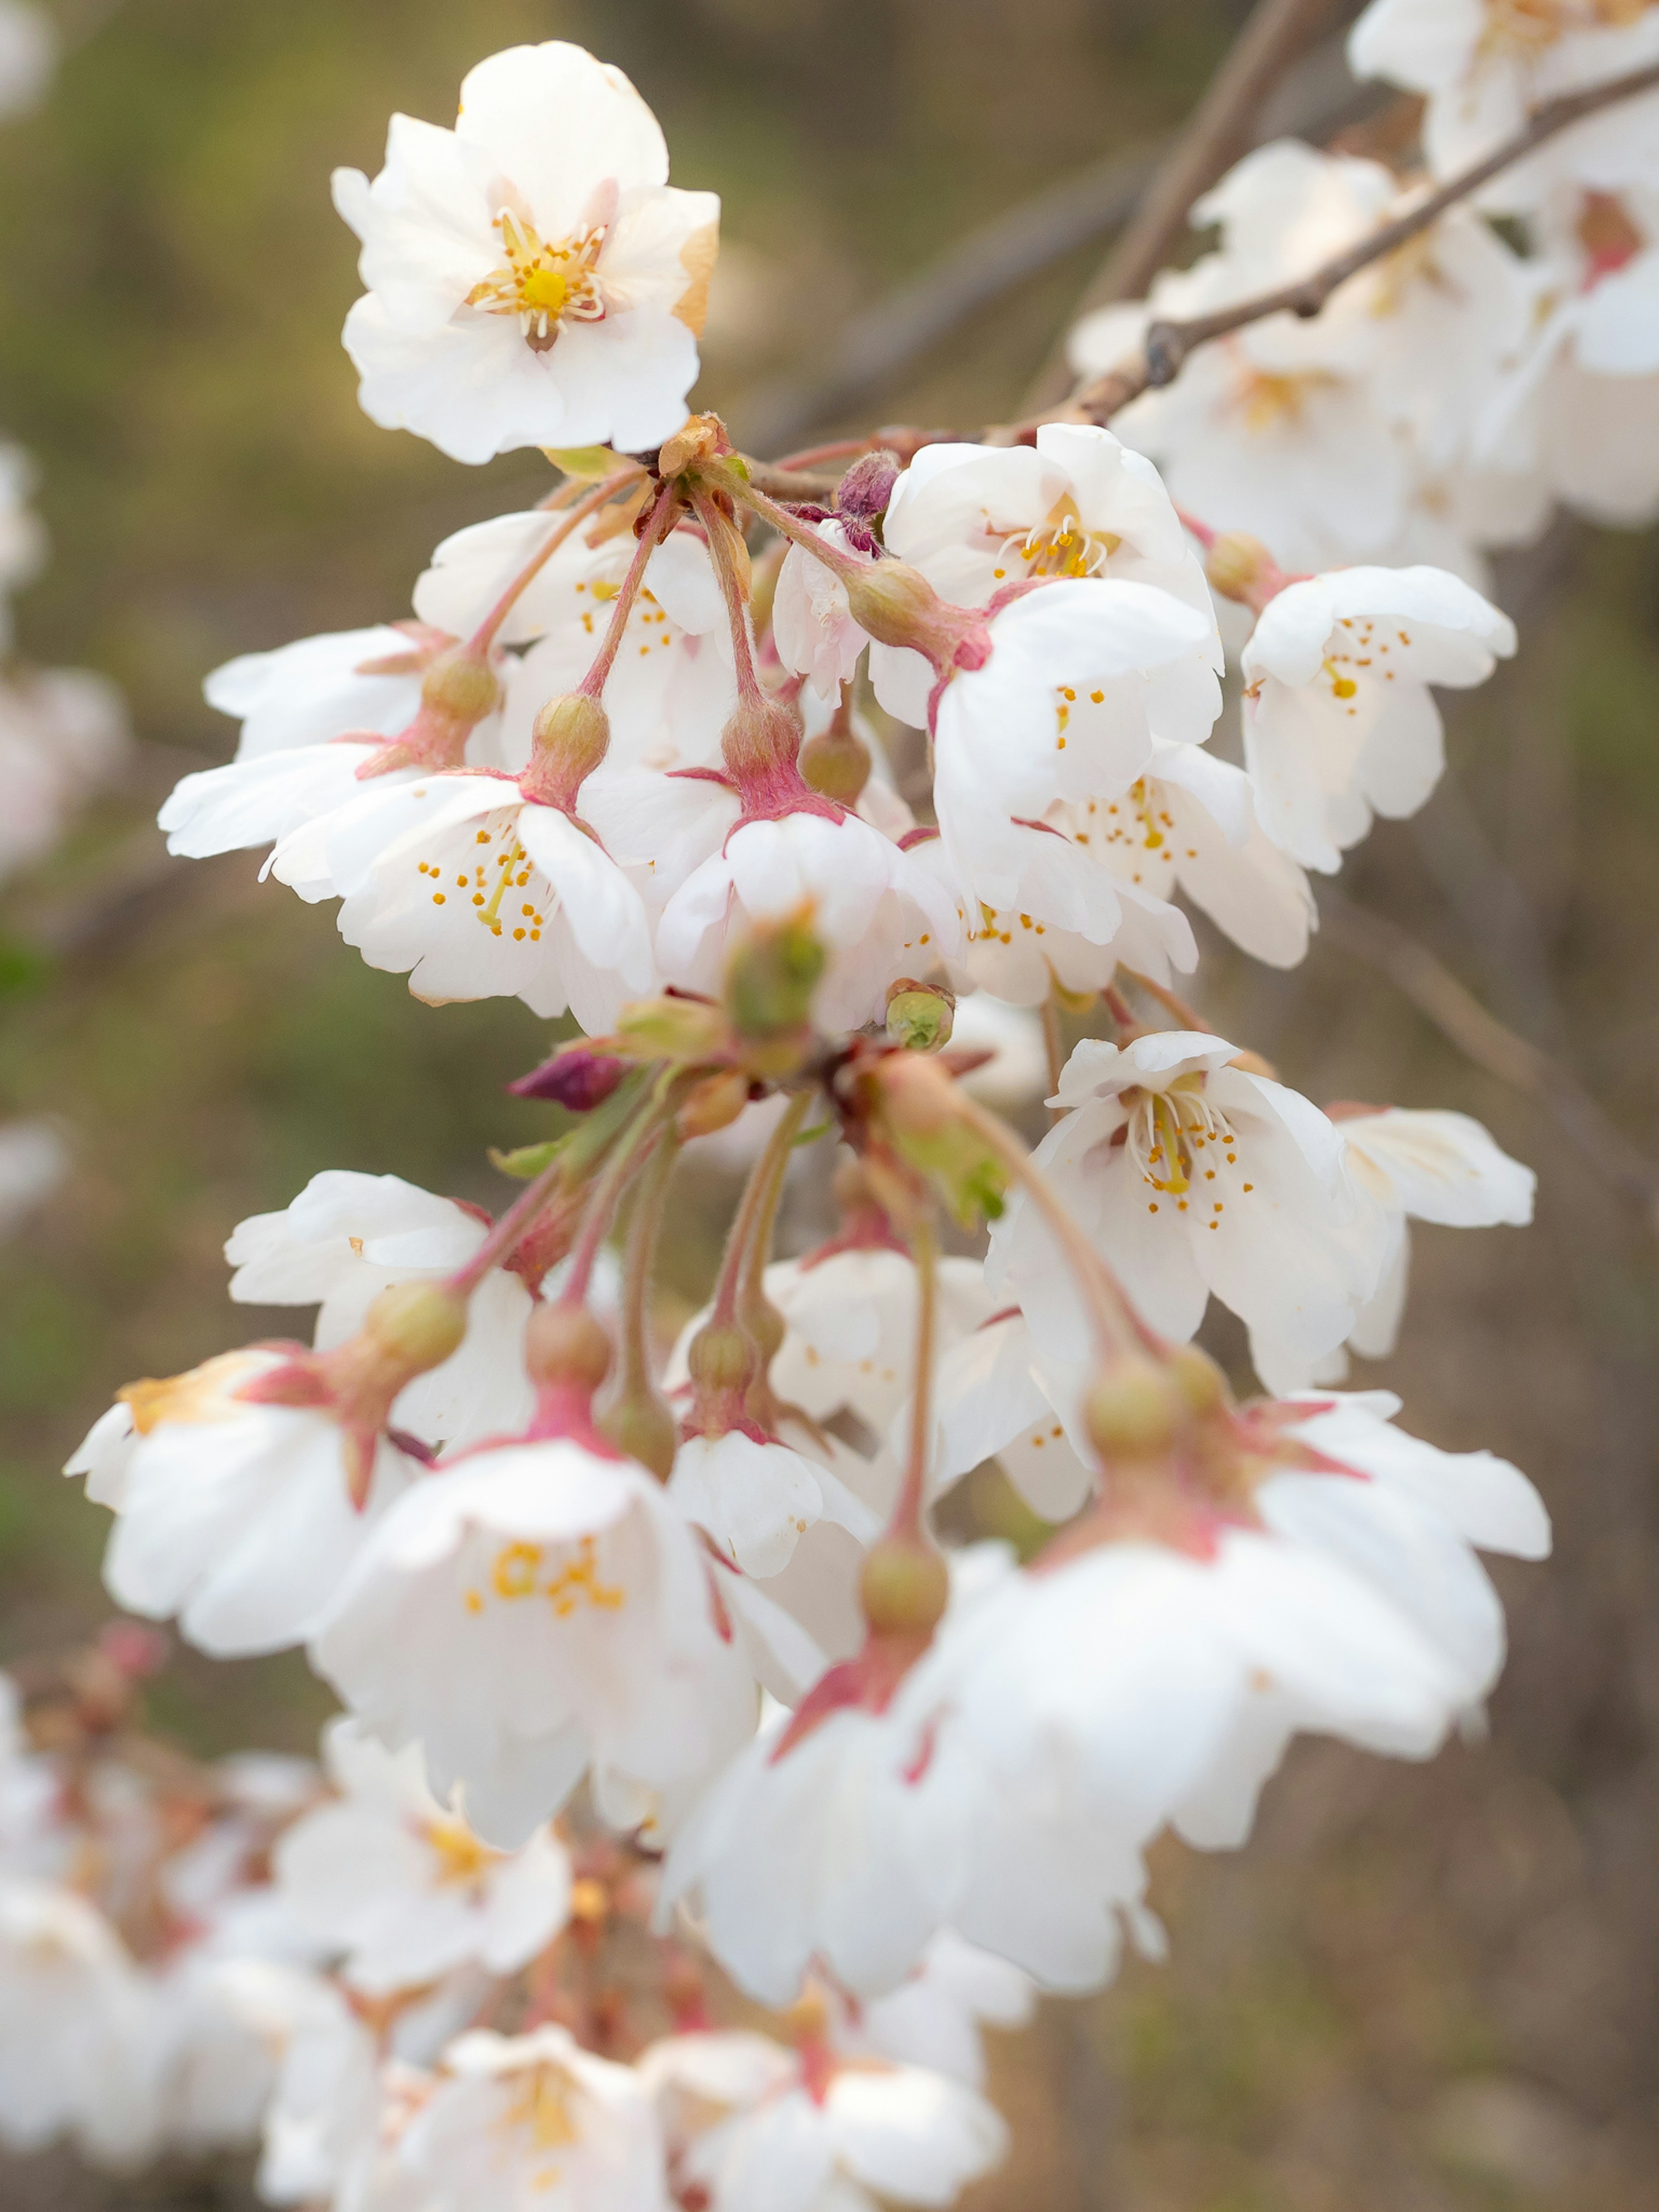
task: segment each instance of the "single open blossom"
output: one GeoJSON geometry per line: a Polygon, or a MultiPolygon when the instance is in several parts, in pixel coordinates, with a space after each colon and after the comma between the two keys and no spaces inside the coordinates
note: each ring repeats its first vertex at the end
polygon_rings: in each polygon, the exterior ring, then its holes
{"type": "Polygon", "coordinates": [[[0,683],[0,783],[7,799],[0,821],[0,881],[40,859],[56,844],[72,817],[96,791],[107,783],[127,755],[131,738],[124,702],[112,684],[91,671],[13,668],[0,683]]]}
{"type": "MultiPolygon", "coordinates": [[[[840,700],[842,686],[854,677],[860,655],[869,640],[854,618],[845,586],[825,564],[799,545],[791,545],[785,555],[775,592],[772,618],[774,642],[784,667],[805,678],[819,698],[833,704],[840,700]]],[[[843,523],[833,519],[817,525],[818,534],[838,552],[849,556],[856,551],[843,523]]]]}
{"type": "Polygon", "coordinates": [[[509,775],[460,772],[375,783],[284,840],[271,860],[271,871],[309,900],[340,896],[339,929],[372,966],[410,973],[410,990],[432,1004],[515,994],[543,1017],[572,1010],[590,1034],[606,1030],[622,1003],[648,990],[654,974],[647,915],[638,893],[593,833],[569,811],[534,798],[509,775]]]}
{"type": "MultiPolygon", "coordinates": [[[[670,769],[717,763],[720,731],[735,703],[736,693],[726,612],[703,537],[684,526],[672,532],[652,553],[644,586],[631,608],[605,690],[613,766],[670,769]]],[[[514,603],[499,633],[502,643],[528,648],[507,670],[501,750],[507,766],[520,767],[529,757],[535,715],[549,699],[577,690],[606,633],[611,610],[637,547],[630,528],[611,524],[609,509],[562,544],[514,603]]],[[[530,561],[561,518],[537,509],[473,525],[442,542],[415,589],[414,605],[422,621],[468,635],[530,561]]]]}
{"type": "MultiPolygon", "coordinates": [[[[273,842],[358,794],[367,781],[410,781],[425,758],[442,758],[485,766],[500,765],[501,716],[495,704],[465,726],[438,731],[422,712],[424,678],[456,640],[417,622],[323,635],[270,651],[240,656],[212,672],[204,686],[208,702],[243,724],[233,761],[182,778],[158,817],[172,853],[193,858],[273,842]],[[422,742],[406,758],[392,753],[393,744],[417,737],[422,742]]],[[[499,670],[499,651],[488,662],[499,670]]]]}
{"type": "Polygon", "coordinates": [[[1541,254],[1536,266],[1538,328],[1530,347],[1490,395],[1477,457],[1506,482],[1542,486],[1580,513],[1613,525],[1643,526],[1659,511],[1659,179],[1616,192],[1567,189],[1553,191],[1533,221],[1541,254]]]}
{"type": "Polygon", "coordinates": [[[710,2212],[876,2212],[877,2201],[941,2207],[1006,2154],[1008,2134],[1000,2117],[970,2087],[921,2067],[873,2059],[841,2063],[828,2046],[812,2045],[797,2055],[755,2035],[737,2033],[680,2037],[651,2047],[641,2060],[641,2071],[667,2112],[676,2176],[703,2192],[710,2212]]]}
{"type": "MultiPolygon", "coordinates": [[[[1532,1220],[1535,1175],[1502,1152],[1482,1125],[1459,1113],[1390,1109],[1334,1110],[1350,1181],[1384,1218],[1385,1256],[1378,1288],[1360,1312],[1348,1339],[1349,1348],[1366,1358],[1386,1358],[1395,1346],[1407,1293],[1410,1248],[1408,1219],[1450,1226],[1524,1225],[1532,1220]]],[[[1308,1381],[1328,1379],[1323,1370],[1308,1381]]]]}
{"type": "Polygon", "coordinates": [[[276,1650],[311,1635],[375,1521],[404,1490],[418,1465],[383,1434],[374,1447],[361,1506],[353,1503],[341,1425],[327,1407],[260,1401],[257,1394],[291,1364],[284,1351],[252,1348],[222,1355],[177,1378],[135,1383],[94,1427],[64,1471],[87,1478],[87,1495],[117,1515],[105,1563],[106,1584],[120,1604],[150,1619],[177,1616],[185,1635],[219,1656],[276,1650]]]}
{"type": "MultiPolygon", "coordinates": [[[[887,550],[919,569],[947,600],[966,606],[988,606],[999,592],[1032,580],[1092,577],[1142,582],[1171,592],[1206,618],[1208,630],[1183,672],[1197,702],[1216,711],[1214,693],[1203,672],[1220,672],[1222,658],[1207,587],[1170,498],[1153,465],[1103,428],[1052,422],[1038,428],[1034,446],[999,448],[942,442],[924,447],[897,480],[883,525],[887,550]]],[[[871,666],[884,694],[907,682],[924,696],[933,680],[918,655],[903,648],[878,647],[871,666]]]]}
{"type": "Polygon", "coordinates": [[[643,1470],[603,1449],[564,1437],[503,1444],[472,1453],[409,1491],[356,1560],[315,1644],[316,1663],[359,1719],[393,1749],[420,1741],[434,1794],[447,1802],[457,1788],[471,1826],[495,1847],[514,1849],[561,1806],[589,1765],[612,1766],[647,1786],[680,1783],[735,1747],[754,1724],[754,1684],[727,1621],[717,1620],[708,1565],[686,1522],[643,1470]]]}
{"type": "Polygon", "coordinates": [[[832,2017],[830,2033],[837,2050],[850,2056],[872,2055],[939,2073],[975,2089],[984,2088],[987,2069],[981,2028],[1012,2029],[1027,2024],[1034,2009],[1035,1991],[1030,1978],[1006,1961],[975,1948],[946,1928],[933,1939],[913,1974],[890,1994],[860,2006],[842,2006],[832,2017]]]}
{"type": "Polygon", "coordinates": [[[957,949],[957,913],[936,882],[904,852],[854,814],[804,811],[742,821],[727,835],[723,848],[692,872],[665,906],[658,927],[657,953],[663,972],[675,985],[705,993],[717,988],[726,948],[747,924],[776,922],[805,911],[830,958],[815,1002],[816,1017],[825,1026],[844,1030],[884,1017],[888,985],[957,949]]]}
{"type": "MultiPolygon", "coordinates": [[[[1533,110],[1556,97],[1626,74],[1659,58],[1659,17],[1646,0],[1372,0],[1348,34],[1347,60],[1357,77],[1381,77],[1427,98],[1422,142],[1431,168],[1440,178],[1464,170],[1521,131],[1533,110]]],[[[1482,204],[1498,210],[1527,210],[1561,176],[1604,189],[1640,180],[1659,183],[1659,95],[1650,93],[1583,119],[1482,186],[1482,204]]]]}
{"type": "Polygon", "coordinates": [[[1042,1518],[1056,1523],[1070,1518],[1096,1489],[1091,1455],[1078,1416],[1090,1371],[1085,1362],[1058,1360],[1040,1346],[1023,1314],[1017,1310],[992,1316],[978,1328],[942,1352],[933,1401],[934,1436],[930,1465],[934,1486],[939,1492],[994,1456],[1022,1499],[1042,1518]]]}
{"type": "Polygon", "coordinates": [[[527,1964],[562,1927],[568,1914],[571,1870],[565,1850],[548,1831],[537,1831],[516,1853],[500,1854],[482,1843],[459,1814],[441,1805],[426,1788],[418,1747],[392,1753],[348,1718],[332,1723],[324,1741],[326,1762],[339,1797],[307,1814],[279,1838],[275,1874],[292,1911],[307,1929],[345,1955],[341,1971],[349,1984],[373,1996],[420,1986],[473,1960],[494,1974],[508,1974],[527,1964]]]}
{"type": "MultiPolygon", "coordinates": [[[[239,1303],[258,1305],[319,1305],[314,1348],[329,1351],[356,1333],[380,1291],[397,1283],[447,1279],[471,1258],[488,1232],[489,1222],[475,1207],[426,1192],[397,1176],[325,1170],[282,1212],[252,1217],[237,1225],[224,1250],[234,1270],[228,1294],[239,1303]]],[[[452,1358],[412,1381],[395,1402],[395,1426],[429,1444],[459,1446],[520,1427],[529,1416],[532,1399],[521,1355],[531,1296],[516,1273],[497,1268],[486,1274],[471,1297],[465,1340],[452,1358]]]]}
{"type": "Polygon", "coordinates": [[[363,409],[383,427],[412,428],[458,460],[477,463],[518,447],[656,446],[684,422],[718,236],[719,198],[668,187],[668,153],[655,119],[622,71],[562,41],[497,53],[466,76],[453,131],[398,115],[392,119],[385,167],[373,183],[356,169],[335,173],[335,204],[363,243],[359,269],[367,290],[347,319],[343,340],[361,374],[363,409]]]}
{"type": "Polygon", "coordinates": [[[398,2165],[417,2184],[413,2200],[434,2212],[537,2212],[541,2206],[598,2212],[670,2212],[660,2136],[652,2103],[637,2072],[584,2051],[564,2028],[550,2025],[511,2039],[483,2029],[461,2037],[446,2050],[439,2082],[404,2130],[398,2165]]]}
{"type": "Polygon", "coordinates": [[[815,1464],[782,1442],[735,1428],[723,1433],[688,1436],[679,1447],[668,1488],[687,1520],[708,1533],[720,1552],[746,1574],[766,1579],[787,1566],[800,1537],[823,1519],[842,1527],[858,1541],[867,1544],[880,1530],[877,1516],[826,1467],[815,1464]]]}
{"type": "Polygon", "coordinates": [[[935,801],[944,851],[967,896],[998,909],[1020,911],[1099,939],[1109,937],[1118,905],[1109,878],[1095,888],[1095,911],[1079,913],[1085,878],[1049,861],[1055,887],[1043,894],[1048,833],[1031,829],[1056,802],[1121,793],[1146,770],[1156,742],[1201,743],[1214,720],[1220,696],[1207,659],[1211,620],[1168,592],[1149,584],[1083,577],[1046,584],[1006,607],[988,624],[991,651],[981,668],[957,671],[940,695],[935,715],[935,801]]]}
{"type": "Polygon", "coordinates": [[[1457,578],[1438,570],[1354,568],[1292,582],[1269,601],[1244,649],[1246,757],[1266,834],[1304,866],[1334,872],[1342,850],[1363,839],[1376,812],[1395,819],[1415,812],[1431,795],[1443,768],[1443,731],[1431,685],[1467,688],[1482,683],[1516,647],[1515,629],[1507,617],[1457,578]]]}
{"type": "MultiPolygon", "coordinates": [[[[1193,1336],[1212,1292],[1266,1339],[1316,1358],[1342,1341],[1376,1285],[1381,1264],[1380,1233],[1346,1183],[1336,1127],[1300,1095],[1234,1065],[1236,1048],[1214,1036],[1167,1031],[1142,1036],[1122,1047],[1085,1039],[1072,1054],[1055,1098],[1066,1113],[1035,1153],[1151,1327],[1178,1342],[1193,1336]]],[[[988,1273],[994,1295],[1015,1297],[1040,1335],[1059,1357],[1080,1357],[1086,1349],[1079,1315],[1040,1218],[1020,1194],[993,1231],[988,1273]]]]}
{"type": "Polygon", "coordinates": [[[0,1881],[0,2133],[16,2151],[32,2151],[65,2136],[94,2163],[121,2168],[134,2166],[155,2154],[160,2124],[161,2056],[155,2042],[156,2014],[144,1984],[118,1936],[96,1907],[69,1889],[43,1883],[0,1881]]]}

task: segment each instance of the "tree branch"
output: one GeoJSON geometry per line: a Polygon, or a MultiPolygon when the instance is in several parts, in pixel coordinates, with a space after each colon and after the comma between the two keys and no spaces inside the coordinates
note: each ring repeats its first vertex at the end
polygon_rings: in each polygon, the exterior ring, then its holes
{"type": "MultiPolygon", "coordinates": [[[[1170,384],[1195,349],[1275,313],[1288,312],[1307,320],[1317,315],[1335,290],[1353,276],[1400,247],[1494,177],[1570,126],[1611,106],[1659,87],[1659,63],[1547,102],[1533,112],[1525,127],[1490,155],[1442,185],[1410,210],[1294,283],[1250,297],[1206,316],[1150,324],[1140,352],[1079,386],[1065,411],[1069,417],[1103,424],[1143,392],[1170,384]]],[[[1042,416],[1017,428],[1036,428],[1042,416]]]]}
{"type": "MultiPolygon", "coordinates": [[[[1330,12],[1334,0],[1258,0],[1186,125],[1160,161],[1137,209],[1076,308],[1077,313],[1141,294],[1167,260],[1196,200],[1223,175],[1249,143],[1251,124],[1276,82],[1313,40],[1330,12]]],[[[1030,394],[1029,404],[1036,408],[1063,398],[1069,383],[1062,353],[1046,365],[1030,394]]]]}

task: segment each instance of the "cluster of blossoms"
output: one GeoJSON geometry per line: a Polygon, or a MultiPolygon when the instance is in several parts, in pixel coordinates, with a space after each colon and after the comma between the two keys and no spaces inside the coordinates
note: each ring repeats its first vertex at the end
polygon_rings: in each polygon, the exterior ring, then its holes
{"type": "MultiPolygon", "coordinates": [[[[1516,644],[1454,523],[1504,472],[1531,505],[1587,492],[1518,440],[1544,380],[1610,373],[1584,354],[1592,304],[1638,269],[1601,264],[1544,313],[1557,197],[1654,154],[1632,106],[1538,157],[1536,267],[1462,204],[1309,321],[1261,320],[1106,428],[1066,409],[1024,442],[856,440],[768,469],[687,407],[718,210],[671,186],[656,123],[618,71],[553,44],[495,57],[469,76],[453,131],[396,118],[380,176],[336,179],[368,289],[346,325],[368,411],[471,460],[532,445],[558,466],[548,498],[440,544],[403,620],[234,660],[207,688],[242,730],[234,762],[185,779],[161,817],[178,853],[268,848],[267,872],[337,912],[345,940],[431,1002],[510,995],[582,1030],[514,1087],[562,1110],[559,1133],[507,1161],[526,1187],[499,1218],[392,1178],[330,1172],[230,1238],[234,1298],[319,1310],[312,1342],[263,1342],[121,1392],[70,1465],[114,1518],[106,1579],[121,1605],[222,1656],[301,1648],[345,1707],[315,1778],[216,1776],[186,1847],[156,1802],[20,1749],[21,1859],[118,1796],[155,1846],[63,1852],[44,1877],[96,1966],[64,1938],[54,2020],[167,2002],[183,1974],[243,2025],[210,2041],[224,2102],[180,2118],[189,2036],[152,2030],[143,2125],[114,2150],[261,2118],[266,2195],[368,2212],[526,2205],[844,2212],[868,2199],[941,2205],[1000,2154],[975,2025],[1110,1976],[1125,1940],[1158,1951],[1144,1855],[1166,1827],[1207,1849],[1243,1842],[1260,1791],[1298,1731],[1421,1759],[1479,1710],[1502,1665],[1504,1625],[1479,1552],[1542,1557],[1548,1521],[1525,1476],[1486,1452],[1449,1454],[1395,1426],[1394,1398],[1332,1387],[1395,1339],[1413,1220],[1466,1228],[1528,1220],[1534,1177],[1459,1114],[1308,1100],[1176,996],[1199,957],[1190,908],[1260,960],[1294,967],[1316,918],[1307,876],[1430,796],[1443,762],[1436,688],[1479,685],[1516,644]],[[750,1162],[710,1302],[664,1361],[652,1334],[653,1255],[678,1152],[722,1131],[750,1162]],[[1052,1067],[1049,1133],[1030,1157],[975,1090],[990,1039],[1037,1006],[1103,1028],[1052,1067]],[[935,1540],[933,1501],[993,1457],[1047,1532],[1033,1553],[935,1540]],[[838,1145],[839,1229],[803,1257],[770,1257],[790,1163],[813,1140],[838,1145]],[[1263,1395],[1240,1398],[1194,1340],[1212,1296],[1243,1322],[1263,1395]],[[891,777],[870,700],[926,738],[927,793],[891,777]],[[98,1885],[137,1858],[167,1907],[149,1938],[98,1885]],[[1243,678],[1241,765],[1218,747],[1229,650],[1243,678]],[[981,1258],[939,1256],[939,1210],[988,1234],[981,1258]],[[768,2030],[717,2026],[738,1996],[775,2014],[768,2030]]],[[[1377,0],[1355,33],[1362,63],[1429,79],[1431,160],[1659,10],[1480,7],[1455,70],[1449,7],[1377,0]],[[1499,78],[1486,17],[1514,27],[1499,78]]],[[[1224,247],[1155,295],[1163,319],[1293,274],[1383,218],[1401,187],[1378,167],[1281,146],[1250,158],[1212,197],[1224,247]]],[[[0,2127],[112,2148],[67,2087],[50,2108],[21,2055],[0,2127]]],[[[1125,343],[1091,323],[1075,340],[1085,365],[1125,343]]]]}

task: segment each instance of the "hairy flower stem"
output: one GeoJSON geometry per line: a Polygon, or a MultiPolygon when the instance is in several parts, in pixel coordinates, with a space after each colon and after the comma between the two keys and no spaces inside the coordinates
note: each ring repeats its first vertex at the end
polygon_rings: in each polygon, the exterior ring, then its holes
{"type": "Polygon", "coordinates": [[[937,1343],[938,1245],[932,1221],[921,1214],[909,1231],[917,1291],[913,1387],[908,1452],[904,1474],[887,1533],[889,1537],[919,1544],[927,1542],[923,1516],[931,1441],[933,1380],[937,1343]]]}
{"type": "Polygon", "coordinates": [[[705,529],[712,561],[727,612],[739,698],[750,702],[761,702],[765,696],[756,670],[753,640],[748,611],[748,595],[734,560],[728,534],[733,527],[708,495],[699,492],[693,495],[694,509],[705,529]]]}
{"type": "Polygon", "coordinates": [[[470,642],[472,652],[486,653],[515,604],[554,554],[566,543],[579,524],[592,515],[635,476],[636,471],[629,469],[605,478],[580,498],[573,507],[561,510],[544,544],[519,572],[478,626],[470,642]]]}
{"type": "Polygon", "coordinates": [[[1144,991],[1161,1005],[1188,1030],[1203,1034],[1216,1035],[1212,1026],[1204,1020],[1191,1006],[1171,989],[1136,971],[1125,969],[1126,973],[1139,988],[1144,991]]]}
{"type": "Polygon", "coordinates": [[[714,1325],[744,1327],[740,1300],[750,1255],[763,1231],[769,1244],[784,1175],[796,1137],[811,1100],[810,1090],[793,1095],[751,1170],[729,1234],[716,1285],[711,1319],[714,1325]]]}
{"type": "Polygon", "coordinates": [[[597,1179],[570,1261],[569,1273],[560,1298],[567,1305],[580,1305],[586,1300],[592,1270],[623,1193],[647,1154],[662,1136],[664,1125],[674,1109],[672,1094],[667,1097],[654,1097],[618,1140],[597,1179]]]}
{"type": "Polygon", "coordinates": [[[1138,1318],[1116,1279],[1072,1216],[1060,1194],[1032,1161],[1014,1133],[996,1116],[964,1094],[958,1099],[958,1110],[1031,1200],[1059,1244],[1093,1325],[1103,1362],[1148,1350],[1161,1352],[1161,1342],[1138,1318]]]}
{"type": "Polygon", "coordinates": [[[670,487],[663,486],[640,537],[635,554],[617,593],[606,632],[593,660],[577,689],[580,694],[599,701],[617,656],[629,620],[643,585],[649,560],[666,534],[673,516],[675,495],[670,487]]]}
{"type": "Polygon", "coordinates": [[[449,1279],[449,1289],[468,1297],[491,1268],[507,1261],[556,1190],[579,1183],[596,1165],[654,1085],[660,1072],[659,1064],[654,1062],[634,1071],[601,1105],[594,1109],[495,1225],[471,1258],[449,1279]]]}
{"type": "Polygon", "coordinates": [[[843,582],[860,576],[867,564],[826,540],[812,526],[804,523],[729,465],[720,477],[721,487],[749,507],[774,529],[828,568],[843,582]]]}
{"type": "Polygon", "coordinates": [[[616,1382],[599,1425],[605,1434],[665,1481],[672,1469],[678,1433],[676,1417],[658,1386],[649,1340],[649,1297],[655,1255],[667,1196],[681,1146],[672,1127],[666,1129],[644,1164],[628,1224],[623,1267],[619,1366],[616,1382]]]}

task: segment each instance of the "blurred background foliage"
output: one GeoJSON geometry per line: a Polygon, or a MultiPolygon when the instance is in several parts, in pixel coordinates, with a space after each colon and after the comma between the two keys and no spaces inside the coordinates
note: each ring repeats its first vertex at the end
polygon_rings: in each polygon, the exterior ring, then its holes
{"type": "MultiPolygon", "coordinates": [[[[286,1201],[319,1168],[370,1169],[500,1204],[483,1147],[539,1134],[546,1115],[500,1092],[544,1048],[544,1030],[516,1003],[428,1010],[338,946],[331,915],[257,884],[252,860],[167,864],[151,817],[177,775],[227,755],[234,732],[201,703],[202,674],[234,653],[396,615],[438,538],[545,488],[527,456],[468,471],[360,416],[337,330],[355,291],[354,242],[328,206],[331,166],[377,167],[391,110],[447,120],[465,67],[517,40],[577,38],[628,70],[665,123],[678,181],[724,194],[726,238],[699,395],[743,429],[745,395],[812,361],[824,334],[981,222],[1107,153],[1152,143],[1185,113],[1244,11],[1236,0],[286,0],[280,9],[204,0],[82,0],[82,39],[46,110],[0,136],[0,424],[37,454],[55,562],[21,611],[29,658],[100,666],[125,687],[143,741],[128,782],[81,823],[58,859],[0,898],[0,1109],[58,1115],[76,1148],[74,1183],[0,1258],[0,1656],[64,1644],[107,1614],[96,1573],[106,1522],[55,1470],[120,1381],[176,1370],[283,1321],[230,1308],[219,1248],[238,1218],[286,1201]]],[[[1490,1734],[1419,1770],[1301,1747],[1241,1855],[1160,1851],[1153,1890],[1174,1953],[998,2050],[996,2091],[1017,2127],[1012,2161],[971,2200],[976,2212],[1481,2212],[1650,2206],[1659,2068],[1659,1535],[1655,1516],[1654,1219],[1589,1143],[1463,1061],[1379,975],[1327,939],[1294,976],[1252,972],[1214,946],[1200,993],[1212,1018],[1310,1094],[1463,1107],[1541,1171],[1540,1225],[1529,1234],[1419,1232],[1415,1292],[1401,1354],[1375,1377],[1407,1396],[1411,1425],[1449,1446],[1507,1451],[1539,1479],[1559,1522],[1557,1563],[1503,1575],[1515,1647],[1490,1734]]],[[[1500,592],[1523,623],[1522,659],[1455,716],[1449,784],[1417,824],[1381,827],[1351,872],[1353,896],[1407,925],[1502,1017],[1560,1055],[1636,1143],[1659,1150],[1659,866],[1655,541],[1561,526],[1503,571],[1500,592]]],[[[1048,349],[1099,247],[1033,273],[873,401],[867,419],[975,422],[1006,411],[1048,349]]],[[[183,1655],[157,1690],[158,1714],[201,1748],[308,1744],[324,1701],[297,1661],[216,1667],[183,1655]]],[[[52,2159],[0,2166],[0,2208],[161,2203],[174,2180],[103,2184],[52,2159]]],[[[712,1252],[713,1199],[689,1186],[671,1272],[696,1297],[712,1252]]],[[[187,2178],[169,2202],[242,2203],[245,2175],[187,2178]]]]}

